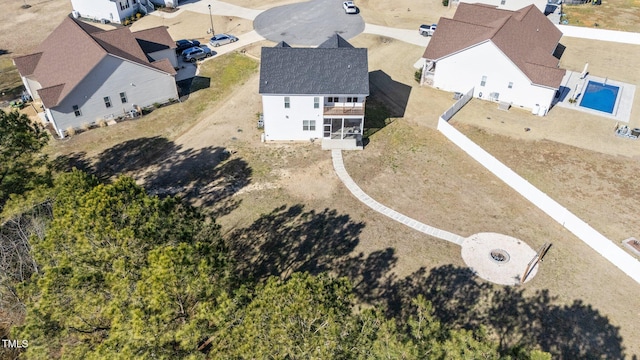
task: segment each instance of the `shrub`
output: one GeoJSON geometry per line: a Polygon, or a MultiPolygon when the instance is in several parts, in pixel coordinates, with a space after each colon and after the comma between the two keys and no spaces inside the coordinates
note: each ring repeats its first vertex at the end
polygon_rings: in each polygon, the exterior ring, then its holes
{"type": "Polygon", "coordinates": [[[123,25],[126,26],[130,25],[130,21],[127,19],[126,19],[123,21],[123,25]]]}
{"type": "Polygon", "coordinates": [[[414,78],[416,82],[420,83],[422,76],[423,69],[421,68],[414,72],[414,78]]]}
{"type": "Polygon", "coordinates": [[[135,17],[137,18],[135,19],[139,19],[143,16],[142,15],[139,11],[138,13],[136,13],[135,17]]]}
{"type": "Polygon", "coordinates": [[[69,136],[73,136],[77,133],[76,132],[75,128],[71,127],[68,127],[66,130],[66,135],[69,136]]]}
{"type": "Polygon", "coordinates": [[[448,6],[449,4],[449,0],[442,0],[443,7],[444,6],[448,6]]]}
{"type": "Polygon", "coordinates": [[[91,128],[90,124],[85,122],[81,125],[81,129],[85,131],[89,130],[91,128]]]}
{"type": "Polygon", "coordinates": [[[161,105],[161,104],[157,102],[154,102],[153,105],[154,108],[157,109],[162,106],[161,105]]]}
{"type": "Polygon", "coordinates": [[[97,121],[97,125],[102,128],[106,127],[107,125],[107,123],[105,119],[101,119],[97,121]]]}

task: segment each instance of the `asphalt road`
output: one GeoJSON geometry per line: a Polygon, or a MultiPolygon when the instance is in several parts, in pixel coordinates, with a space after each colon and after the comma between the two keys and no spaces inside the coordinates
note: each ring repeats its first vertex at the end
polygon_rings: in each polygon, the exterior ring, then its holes
{"type": "Polygon", "coordinates": [[[312,0],[312,1],[276,7],[263,12],[254,19],[254,29],[265,38],[276,42],[284,41],[291,45],[308,46],[317,46],[336,33],[340,34],[344,39],[349,39],[363,32],[365,24],[360,14],[345,14],[341,0],[312,0]]]}

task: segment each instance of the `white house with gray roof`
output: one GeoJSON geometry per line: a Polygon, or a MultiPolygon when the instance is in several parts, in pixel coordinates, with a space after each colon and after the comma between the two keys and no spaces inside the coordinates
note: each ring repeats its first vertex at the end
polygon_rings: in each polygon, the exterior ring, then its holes
{"type": "Polygon", "coordinates": [[[274,47],[262,48],[259,92],[262,96],[265,141],[304,141],[322,139],[323,147],[361,148],[362,135],[364,128],[365,106],[366,98],[369,94],[369,82],[367,49],[354,47],[337,34],[316,48],[292,48],[283,41],[274,47]]]}

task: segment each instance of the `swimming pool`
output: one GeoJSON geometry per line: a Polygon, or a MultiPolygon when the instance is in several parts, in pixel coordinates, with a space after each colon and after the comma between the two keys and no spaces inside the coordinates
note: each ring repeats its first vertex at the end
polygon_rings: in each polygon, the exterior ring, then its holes
{"type": "Polygon", "coordinates": [[[589,81],[584,91],[583,97],[580,103],[580,106],[612,114],[616,103],[617,96],[619,91],[619,87],[593,81],[589,81]]]}

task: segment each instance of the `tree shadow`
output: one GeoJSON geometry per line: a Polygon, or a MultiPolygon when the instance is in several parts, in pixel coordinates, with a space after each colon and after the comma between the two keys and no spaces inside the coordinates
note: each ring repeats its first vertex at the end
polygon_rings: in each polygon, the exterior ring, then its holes
{"type": "Polygon", "coordinates": [[[328,271],[337,276],[347,276],[353,282],[355,293],[376,296],[379,290],[384,289],[385,276],[397,261],[394,250],[390,248],[370,253],[366,257],[363,253],[352,255],[359,242],[359,236],[365,224],[361,222],[354,222],[348,215],[340,214],[335,210],[325,209],[321,211],[309,210],[305,211],[304,205],[298,204],[289,207],[281,206],[268,213],[261,216],[248,227],[233,231],[229,236],[230,248],[237,265],[237,275],[250,281],[259,282],[270,276],[278,276],[286,280],[293,272],[308,272],[314,274],[328,271]]]}
{"type": "Polygon", "coordinates": [[[214,217],[225,215],[239,206],[240,201],[232,196],[251,182],[252,170],[244,160],[235,156],[223,147],[207,147],[199,149],[186,149],[162,137],[155,136],[135,139],[123,142],[104,151],[92,159],[87,159],[85,153],[76,153],[56,158],[54,162],[56,170],[63,171],[76,167],[94,175],[103,181],[108,181],[120,175],[129,175],[141,182],[150,194],[161,196],[177,195],[195,204],[208,207],[214,217]]]}
{"type": "Polygon", "coordinates": [[[584,304],[581,300],[575,300],[569,305],[557,303],[557,297],[551,296],[548,290],[540,290],[531,295],[524,295],[524,288],[496,286],[477,279],[470,269],[451,265],[446,265],[428,271],[422,269],[404,279],[394,282],[386,292],[389,295],[386,300],[391,315],[403,318],[414,310],[410,300],[419,294],[423,294],[434,306],[435,316],[447,326],[458,328],[475,329],[484,326],[499,339],[501,351],[506,354],[512,349],[520,347],[531,348],[539,347],[543,350],[551,353],[554,359],[620,359],[625,357],[624,349],[618,327],[611,325],[608,318],[588,304],[584,304]]]}

